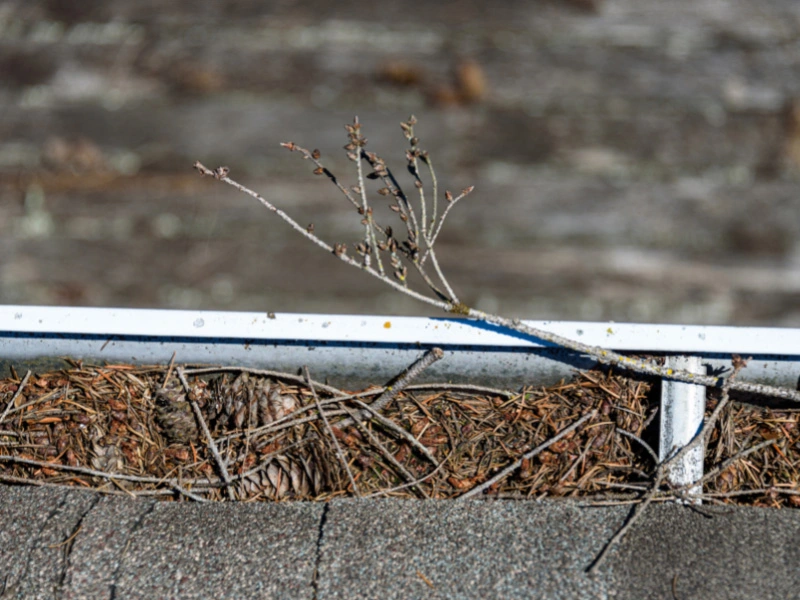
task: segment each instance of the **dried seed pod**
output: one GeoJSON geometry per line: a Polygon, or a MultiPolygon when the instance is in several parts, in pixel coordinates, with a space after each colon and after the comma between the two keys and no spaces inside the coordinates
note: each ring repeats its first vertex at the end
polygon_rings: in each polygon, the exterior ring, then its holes
{"type": "Polygon", "coordinates": [[[314,149],[311,154],[312,158],[316,160],[320,158],[321,154],[319,150],[318,149],[314,149]]]}

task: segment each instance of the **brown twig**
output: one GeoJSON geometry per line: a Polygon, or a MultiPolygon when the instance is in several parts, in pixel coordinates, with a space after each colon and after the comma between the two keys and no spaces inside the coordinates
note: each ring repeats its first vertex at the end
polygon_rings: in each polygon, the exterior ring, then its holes
{"type": "Polygon", "coordinates": [[[395,458],[383,445],[369,429],[364,422],[359,419],[354,412],[343,405],[344,410],[351,414],[357,428],[364,433],[373,445],[377,448],[383,456],[398,472],[402,474],[405,479],[414,487],[423,498],[429,499],[431,497],[417,484],[415,484],[415,477],[399,462],[395,458]]]}
{"type": "MultiPolygon", "coordinates": [[[[76,491],[75,485],[61,484],[24,477],[19,477],[0,473],[0,482],[4,482],[13,484],[40,487],[46,487],[60,489],[67,491],[76,491]]],[[[80,488],[90,492],[113,495],[121,495],[128,496],[129,494],[115,490],[109,490],[93,488],[80,488]]]]}
{"type": "Polygon", "coordinates": [[[592,418],[598,413],[596,409],[582,417],[550,439],[525,454],[492,478],[458,497],[458,499],[465,500],[475,496],[481,493],[516,470],[521,466],[523,460],[529,460],[548,448],[592,418]]]}
{"type": "Polygon", "coordinates": [[[8,403],[4,411],[0,417],[0,424],[4,420],[13,406],[16,400],[21,394],[27,383],[31,375],[31,371],[29,369],[26,374],[17,389],[8,403]]]}
{"type": "Polygon", "coordinates": [[[360,496],[356,482],[347,460],[336,437],[324,411],[323,410],[309,373],[308,367],[304,366],[303,368],[307,383],[311,391],[320,416],[324,423],[325,427],[336,450],[337,455],[345,470],[351,483],[354,495],[360,496]]]}
{"type": "Polygon", "coordinates": [[[686,492],[697,486],[701,486],[705,483],[713,479],[730,466],[741,459],[760,450],[773,444],[774,440],[765,440],[751,447],[741,451],[730,457],[704,474],[700,480],[669,490],[666,494],[677,494],[686,492]]]}
{"type": "Polygon", "coordinates": [[[637,442],[641,447],[647,451],[649,455],[653,458],[655,464],[659,464],[659,459],[658,455],[649,444],[647,444],[644,440],[632,433],[618,427],[614,430],[621,435],[630,439],[637,442]]]}
{"type": "MultiPolygon", "coordinates": [[[[202,367],[190,369],[184,369],[185,375],[198,375],[229,372],[257,375],[291,382],[302,385],[306,385],[306,381],[303,377],[284,372],[264,369],[256,369],[247,367],[229,366],[215,366],[211,367],[202,367]]],[[[313,381],[315,388],[320,391],[343,398],[350,396],[339,389],[321,382],[313,381]]],[[[376,392],[370,391],[360,395],[375,395],[376,392]]]]}
{"type": "Polygon", "coordinates": [[[654,480],[642,499],[640,503],[636,504],[626,521],[616,532],[606,544],[600,553],[594,560],[587,570],[588,575],[594,575],[605,561],[612,550],[627,533],[631,528],[641,517],[648,506],[655,499],[664,476],[664,468],[662,464],[658,466],[654,480]]]}
{"type": "Polygon", "coordinates": [[[115,479],[123,481],[127,481],[143,483],[173,485],[173,481],[168,479],[112,473],[104,471],[82,467],[73,466],[8,455],[0,455],[0,462],[6,462],[64,471],[77,473],[111,480],[115,479]]]}
{"type": "Polygon", "coordinates": [[[172,489],[184,496],[196,502],[203,503],[209,502],[209,500],[190,491],[186,489],[179,485],[171,485],[172,489]]]}
{"type": "Polygon", "coordinates": [[[370,418],[377,421],[398,435],[420,451],[435,467],[440,465],[428,448],[423,445],[411,434],[397,425],[389,419],[387,419],[373,409],[371,406],[357,400],[354,402],[363,408],[362,412],[371,413],[370,418]]]}
{"type": "Polygon", "coordinates": [[[463,392],[479,394],[488,394],[505,397],[507,400],[520,395],[511,391],[490,387],[478,385],[457,383],[421,383],[406,386],[406,391],[426,391],[430,390],[463,392]]]}
{"type": "Polygon", "coordinates": [[[226,485],[226,490],[230,500],[236,500],[232,486],[231,488],[232,481],[227,469],[225,462],[219,452],[217,446],[199,407],[196,401],[190,397],[191,389],[182,369],[178,368],[177,373],[191,406],[205,436],[208,446],[214,457],[223,479],[226,485]]]}
{"type": "Polygon", "coordinates": [[[388,496],[390,494],[414,486],[418,486],[434,476],[443,468],[450,456],[448,455],[440,464],[435,467],[433,471],[422,477],[411,482],[394,487],[387,490],[381,490],[365,496],[365,498],[370,498],[382,495],[388,496]]]}
{"type": "Polygon", "coordinates": [[[168,365],[166,375],[165,373],[164,379],[162,384],[162,388],[166,386],[171,376],[175,361],[177,353],[175,350],[172,355],[171,359],[168,365]]]}
{"type": "MultiPolygon", "coordinates": [[[[426,352],[423,356],[409,366],[400,376],[396,378],[392,384],[386,386],[386,389],[382,395],[372,403],[370,410],[362,410],[356,417],[362,421],[370,418],[371,414],[376,413],[384,408],[418,376],[431,365],[444,357],[444,352],[439,348],[432,348],[426,352]]],[[[353,419],[346,419],[339,424],[342,427],[352,424],[353,419]]]]}

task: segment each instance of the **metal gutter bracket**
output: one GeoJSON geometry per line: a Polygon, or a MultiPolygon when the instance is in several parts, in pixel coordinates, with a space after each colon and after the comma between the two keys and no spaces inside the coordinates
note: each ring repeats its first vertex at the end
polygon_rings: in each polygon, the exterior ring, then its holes
{"type": "MultiPolygon", "coordinates": [[[[704,421],[706,398],[705,386],[689,384],[663,379],[660,412],[659,460],[663,462],[689,443],[701,429],[704,421]]],[[[700,480],[703,474],[705,447],[700,445],[687,454],[683,459],[669,469],[666,475],[668,482],[677,487],[686,485],[700,480]]],[[[667,357],[667,367],[689,371],[693,373],[706,374],[700,356],[683,356],[677,355],[667,357]]],[[[703,486],[699,485],[689,489],[688,495],[701,495],[703,486]]],[[[703,503],[699,497],[691,501],[697,504],[703,503]]]]}

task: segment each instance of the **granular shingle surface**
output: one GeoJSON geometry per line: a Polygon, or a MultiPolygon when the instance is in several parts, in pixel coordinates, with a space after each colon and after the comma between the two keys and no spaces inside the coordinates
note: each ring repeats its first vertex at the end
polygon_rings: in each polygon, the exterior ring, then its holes
{"type": "Polygon", "coordinates": [[[122,499],[116,497],[101,497],[91,513],[83,521],[79,539],[73,545],[72,560],[80,564],[81,568],[70,569],[65,579],[64,598],[104,598],[114,593],[123,561],[128,549],[132,534],[138,529],[146,515],[155,509],[155,500],[144,500],[122,499]]]}
{"type": "Polygon", "coordinates": [[[102,497],[90,492],[0,486],[0,596],[14,598],[521,598],[705,599],[728,598],[800,598],[800,511],[784,509],[651,505],[593,578],[584,572],[630,512],[630,506],[586,507],[572,502],[341,500],[326,505],[310,503],[199,504],[102,497]]]}
{"type": "Polygon", "coordinates": [[[632,528],[629,535],[618,551],[609,561],[609,568],[620,583],[615,597],[622,599],[643,600],[650,598],[709,599],[800,598],[800,512],[789,509],[778,510],[748,507],[708,506],[698,510],[674,505],[658,506],[632,528]]]}
{"type": "Polygon", "coordinates": [[[583,572],[592,556],[601,550],[604,542],[623,521],[627,510],[599,511],[585,510],[571,504],[540,504],[529,502],[472,502],[442,501],[416,502],[384,500],[380,501],[341,501],[332,503],[323,539],[320,572],[320,598],[349,598],[355,589],[362,598],[524,598],[534,591],[538,597],[559,598],[602,598],[606,596],[605,582],[584,576],[583,572]]]}
{"type": "MultiPolygon", "coordinates": [[[[115,597],[164,598],[273,598],[290,599],[310,597],[320,517],[323,506],[308,504],[193,504],[160,502],[153,505],[130,530],[127,544],[121,556],[112,588],[115,597]]],[[[94,561],[93,547],[86,546],[84,560],[87,566],[94,561]]],[[[98,517],[110,524],[118,516],[110,512],[98,517]]],[[[84,547],[76,547],[76,552],[83,551],[84,547]]]]}
{"type": "Polygon", "coordinates": [[[0,486],[0,591],[0,597],[35,598],[53,598],[61,588],[71,561],[70,553],[73,542],[69,541],[75,533],[79,534],[82,521],[100,499],[97,495],[92,493],[19,488],[0,486]]]}

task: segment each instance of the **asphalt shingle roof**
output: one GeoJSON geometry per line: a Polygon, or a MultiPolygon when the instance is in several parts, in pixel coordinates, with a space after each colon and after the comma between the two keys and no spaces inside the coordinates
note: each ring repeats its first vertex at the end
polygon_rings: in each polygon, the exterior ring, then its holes
{"type": "Polygon", "coordinates": [[[303,503],[195,504],[96,496],[93,492],[0,486],[0,588],[10,598],[628,598],[800,598],[800,512],[758,508],[651,506],[593,578],[584,571],[627,516],[628,506],[587,507],[568,501],[474,501],[340,500],[327,504],[303,503]]]}

